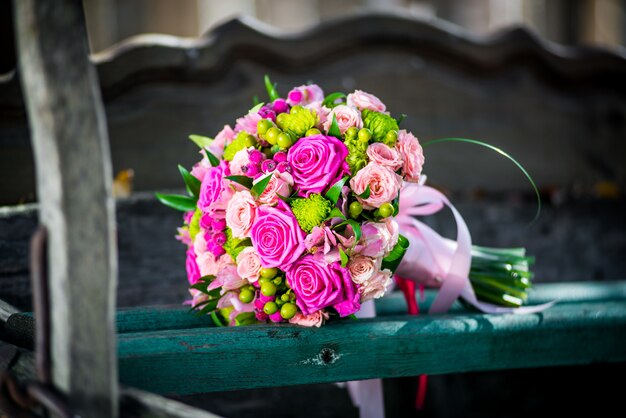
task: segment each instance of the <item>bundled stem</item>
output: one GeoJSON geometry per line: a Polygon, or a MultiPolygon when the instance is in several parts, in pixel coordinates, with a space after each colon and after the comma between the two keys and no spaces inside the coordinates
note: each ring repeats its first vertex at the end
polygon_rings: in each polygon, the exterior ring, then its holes
{"type": "Polygon", "coordinates": [[[477,298],[482,301],[508,307],[519,307],[527,301],[528,292],[532,285],[533,273],[529,270],[535,259],[531,256],[526,256],[525,248],[516,248],[498,249],[485,247],[473,246],[472,251],[472,260],[469,278],[477,298]]]}

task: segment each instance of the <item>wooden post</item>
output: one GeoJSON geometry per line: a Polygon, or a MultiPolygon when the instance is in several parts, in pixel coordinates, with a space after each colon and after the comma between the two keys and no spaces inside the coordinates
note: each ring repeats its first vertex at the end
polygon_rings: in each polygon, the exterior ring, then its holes
{"type": "Polygon", "coordinates": [[[80,0],[16,0],[14,4],[19,55],[19,69],[27,106],[35,154],[38,198],[40,205],[40,221],[48,230],[49,277],[52,333],[51,338],[52,375],[55,386],[66,394],[75,413],[84,417],[116,417],[118,413],[116,342],[114,325],[115,295],[117,276],[117,256],[114,232],[114,202],[111,196],[111,167],[105,119],[96,73],[88,57],[87,38],[80,0]]]}

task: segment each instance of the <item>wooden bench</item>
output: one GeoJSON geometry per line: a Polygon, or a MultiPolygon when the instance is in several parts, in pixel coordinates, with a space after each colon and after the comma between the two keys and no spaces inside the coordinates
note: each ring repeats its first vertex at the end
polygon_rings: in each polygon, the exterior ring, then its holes
{"type": "MultiPolygon", "coordinates": [[[[107,114],[113,168],[134,168],[139,192],[179,187],[175,163],[190,164],[197,158],[194,147],[183,140],[191,132],[211,134],[249,107],[249,98],[259,93],[260,74],[267,72],[284,87],[313,79],[333,91],[360,88],[377,92],[394,109],[411,109],[406,129],[424,133],[424,138],[458,135],[482,138],[511,152],[529,168],[547,196],[552,189],[567,197],[573,186],[590,194],[588,198],[547,207],[538,229],[524,230],[534,203],[525,197],[523,180],[510,168],[478,150],[429,149],[427,169],[431,178],[454,194],[473,231],[485,245],[525,244],[539,257],[538,280],[623,278],[626,239],[623,235],[623,200],[591,200],[593,188],[601,181],[625,189],[624,143],[615,139],[626,137],[626,60],[622,55],[594,49],[567,49],[544,43],[522,29],[479,40],[450,27],[393,16],[366,16],[330,23],[291,38],[275,37],[247,22],[231,21],[198,41],[183,41],[168,37],[140,37],[94,57],[107,114]],[[487,195],[487,199],[473,200],[467,188],[487,195]],[[599,255],[585,250],[592,236],[599,255]],[[547,160],[537,155],[558,155],[562,158],[547,160]],[[471,166],[477,177],[465,174],[471,166]]],[[[117,312],[117,351],[111,328],[98,334],[109,339],[99,354],[116,360],[118,367],[100,364],[98,370],[78,371],[86,358],[67,359],[63,366],[76,372],[74,384],[65,390],[74,404],[99,416],[114,416],[117,403],[117,369],[120,383],[160,394],[184,394],[294,384],[471,371],[626,361],[626,282],[539,284],[531,302],[560,298],[560,304],[542,314],[523,316],[490,316],[463,311],[458,307],[448,315],[407,317],[398,294],[378,302],[379,318],[334,324],[318,330],[276,325],[219,330],[179,309],[137,308],[142,305],[179,303],[186,291],[181,271],[183,253],[171,235],[179,219],[144,194],[117,203],[120,256],[119,305],[134,308],[117,312]],[[108,401],[108,408],[100,409],[75,384],[92,372],[110,383],[93,389],[108,401]]],[[[33,166],[24,107],[17,78],[0,83],[0,183],[7,204],[34,192],[33,166]]],[[[36,226],[37,206],[7,208],[0,211],[0,247],[7,255],[0,264],[1,298],[29,311],[27,241],[36,226]]],[[[20,375],[32,374],[33,319],[30,314],[6,313],[2,344],[21,347],[10,368],[20,375]]],[[[60,335],[83,334],[86,327],[112,320],[113,283],[106,281],[97,302],[101,313],[61,330],[57,321],[52,324],[60,335]]],[[[88,306],[79,305],[79,288],[98,292],[91,275],[73,277],[73,288],[65,302],[56,301],[58,310],[67,302],[77,312],[88,312],[88,306]]],[[[31,6],[42,32],[80,21],[43,21],[53,12],[24,1],[22,20],[31,6]]],[[[77,99],[95,125],[103,122],[98,96],[83,90],[77,99]]],[[[441,230],[449,229],[445,218],[435,220],[441,230]]],[[[51,133],[77,135],[68,127],[51,133]]],[[[81,205],[83,196],[77,192],[72,198],[81,205]]],[[[63,116],[63,110],[51,109],[52,115],[63,116]]],[[[53,194],[41,198],[53,203],[53,194]]],[[[155,396],[148,403],[159,404],[155,396]]]]}

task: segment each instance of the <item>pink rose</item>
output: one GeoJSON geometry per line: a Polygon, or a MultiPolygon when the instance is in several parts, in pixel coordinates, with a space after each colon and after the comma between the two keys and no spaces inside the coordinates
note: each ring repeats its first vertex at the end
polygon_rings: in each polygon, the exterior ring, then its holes
{"type": "Polygon", "coordinates": [[[377,97],[373,95],[360,90],[356,90],[347,96],[347,105],[355,107],[362,111],[362,110],[367,109],[378,112],[385,112],[386,106],[377,97]]]}
{"type": "Polygon", "coordinates": [[[305,255],[294,263],[286,274],[286,279],[296,296],[296,303],[304,315],[308,315],[321,309],[331,306],[336,309],[341,318],[360,310],[359,295],[347,269],[341,267],[339,263],[327,264],[323,258],[310,255],[305,255]]]}
{"type": "Polygon", "coordinates": [[[210,152],[220,159],[223,155],[224,149],[226,145],[230,144],[236,135],[235,131],[228,125],[225,125],[223,129],[218,133],[211,144],[208,148],[210,152]]]}
{"type": "Polygon", "coordinates": [[[307,315],[303,315],[302,313],[298,312],[294,317],[289,320],[290,323],[307,327],[320,327],[323,323],[323,322],[329,318],[329,314],[321,310],[320,310],[307,315]]]}
{"type": "Polygon", "coordinates": [[[211,167],[210,163],[206,157],[203,149],[200,153],[203,157],[201,161],[194,165],[190,173],[195,177],[202,182],[207,173],[210,171],[211,167]]]}
{"type": "Polygon", "coordinates": [[[236,120],[236,125],[234,131],[236,133],[240,133],[238,132],[244,131],[252,135],[257,135],[257,126],[258,122],[263,118],[258,112],[255,113],[250,113],[236,120]]]}
{"type": "MultiPolygon", "coordinates": [[[[380,142],[376,142],[369,145],[366,152],[370,160],[381,166],[386,167],[395,172],[397,170],[402,166],[403,162],[399,152],[394,148],[392,148],[380,142]]],[[[232,164],[231,169],[232,171],[232,164]]]]}
{"type": "Polygon", "coordinates": [[[257,204],[248,190],[235,192],[234,194],[228,203],[225,215],[226,224],[231,230],[234,237],[239,238],[245,238],[250,236],[250,230],[255,220],[257,211],[257,204]]]}
{"type": "Polygon", "coordinates": [[[387,218],[380,222],[365,222],[362,226],[362,237],[355,249],[355,253],[375,258],[384,257],[394,248],[398,241],[399,229],[397,222],[392,218],[387,218]]]}
{"type": "Polygon", "coordinates": [[[422,148],[417,138],[411,133],[401,129],[398,133],[396,148],[399,152],[403,161],[402,172],[405,181],[418,183],[423,165],[425,160],[422,148]]]}
{"type": "Polygon", "coordinates": [[[268,176],[272,176],[265,189],[258,198],[258,201],[263,204],[274,204],[279,200],[279,196],[288,197],[291,193],[291,188],[294,184],[294,180],[291,174],[285,171],[281,173],[277,169],[269,174],[267,174],[259,177],[253,181],[254,185],[268,176]]]}
{"type": "Polygon", "coordinates": [[[361,296],[361,302],[382,297],[393,283],[391,270],[384,269],[386,270],[378,271],[369,280],[361,284],[359,288],[359,292],[361,296]]]}
{"type": "Polygon", "coordinates": [[[258,279],[261,268],[261,264],[259,256],[256,252],[253,247],[247,247],[241,251],[237,257],[237,272],[240,277],[247,279],[251,283],[255,283],[258,279]]]}
{"type": "Polygon", "coordinates": [[[223,161],[216,167],[212,167],[202,181],[198,203],[198,207],[205,213],[213,213],[219,211],[224,211],[229,200],[232,195],[232,191],[229,186],[229,181],[223,177],[230,175],[227,161],[223,161]]]}
{"type": "Polygon", "coordinates": [[[275,267],[285,270],[300,256],[305,249],[304,244],[305,233],[299,226],[297,221],[290,208],[283,201],[279,200],[276,207],[262,206],[258,209],[256,219],[251,229],[252,244],[260,257],[262,266],[266,268],[271,268],[275,267]]]}
{"type": "Polygon", "coordinates": [[[339,129],[342,135],[350,128],[353,127],[362,128],[363,124],[360,111],[353,107],[345,105],[339,105],[331,110],[324,125],[324,129],[328,132],[332,124],[333,116],[336,118],[339,129]]]}
{"type": "Polygon", "coordinates": [[[237,152],[233,157],[229,164],[230,175],[244,175],[242,167],[250,163],[249,154],[249,150],[253,150],[255,147],[251,147],[248,149],[243,149],[237,152]]]}
{"type": "Polygon", "coordinates": [[[215,255],[209,251],[208,251],[197,257],[197,261],[201,276],[202,277],[210,275],[213,276],[217,276],[218,272],[226,266],[232,263],[232,258],[228,254],[224,254],[216,258],[215,255]]]}
{"type": "Polygon", "coordinates": [[[380,270],[381,260],[380,258],[376,259],[361,255],[357,255],[350,258],[347,267],[350,273],[352,281],[357,284],[362,284],[373,278],[376,273],[380,270]]]}
{"type": "Polygon", "coordinates": [[[200,270],[197,263],[196,259],[196,255],[192,248],[187,250],[186,257],[186,269],[189,283],[192,285],[197,283],[201,276],[200,270]]]}
{"type": "Polygon", "coordinates": [[[304,85],[294,88],[288,93],[287,98],[287,103],[292,106],[299,105],[303,106],[311,103],[316,101],[320,101],[320,102],[324,100],[324,94],[322,89],[318,85],[314,84],[304,85]]]}
{"type": "Polygon", "coordinates": [[[363,194],[369,185],[370,191],[370,196],[366,199],[357,197],[358,201],[362,204],[365,209],[372,209],[377,208],[386,203],[393,201],[397,196],[402,184],[402,178],[389,168],[381,166],[374,162],[370,162],[353,177],[350,181],[350,186],[356,195],[363,194]]]}
{"type": "Polygon", "coordinates": [[[197,233],[193,242],[193,248],[196,255],[196,256],[200,256],[202,254],[207,251],[207,243],[204,235],[205,235],[201,230],[200,233],[197,233]]]}
{"type": "Polygon", "coordinates": [[[341,141],[334,137],[321,135],[316,135],[302,138],[289,149],[287,159],[292,169],[292,174],[299,196],[307,196],[311,193],[321,193],[339,180],[348,172],[349,168],[345,160],[348,154],[348,149],[341,141]]]}
{"type": "Polygon", "coordinates": [[[317,116],[318,122],[316,128],[321,130],[326,122],[331,109],[325,106],[323,106],[321,101],[316,101],[304,106],[308,109],[314,112],[317,116]]]}

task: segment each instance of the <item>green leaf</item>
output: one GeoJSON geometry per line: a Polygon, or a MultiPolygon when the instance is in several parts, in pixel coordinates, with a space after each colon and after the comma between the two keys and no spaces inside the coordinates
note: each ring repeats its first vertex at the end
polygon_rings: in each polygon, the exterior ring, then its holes
{"type": "Polygon", "coordinates": [[[355,236],[355,245],[359,242],[362,236],[361,224],[355,220],[353,219],[347,219],[345,222],[351,226],[354,232],[355,236]]]}
{"type": "Polygon", "coordinates": [[[212,167],[217,167],[220,163],[220,162],[219,158],[218,158],[207,149],[205,147],[205,151],[208,159],[212,167]]]}
{"type": "Polygon", "coordinates": [[[155,193],[156,198],[165,205],[177,210],[185,212],[191,211],[195,211],[197,203],[196,199],[187,196],[167,194],[155,193]]]}
{"type": "Polygon", "coordinates": [[[336,207],[334,207],[331,211],[327,219],[337,218],[346,219],[345,215],[336,207]]]}
{"type": "Polygon", "coordinates": [[[244,312],[242,313],[241,313],[235,317],[235,321],[236,325],[240,326],[241,325],[248,325],[253,324],[257,322],[254,312],[244,312]]]}
{"type": "Polygon", "coordinates": [[[400,117],[396,119],[398,126],[402,123],[401,122],[408,116],[405,114],[401,114],[401,116],[400,117]]]}
{"type": "Polygon", "coordinates": [[[215,139],[204,136],[198,135],[191,134],[193,135],[189,135],[189,139],[191,140],[197,145],[201,148],[205,148],[211,145],[214,140],[215,139]]]}
{"type": "Polygon", "coordinates": [[[541,199],[539,191],[533,179],[524,167],[516,160],[512,156],[501,149],[484,142],[476,140],[464,138],[440,138],[438,139],[431,140],[422,144],[423,147],[434,144],[445,142],[461,142],[473,144],[485,147],[502,155],[514,163],[519,168],[530,183],[535,193],[537,201],[537,210],[534,218],[530,223],[531,226],[539,217],[541,212],[541,199]]]}
{"type": "Polygon", "coordinates": [[[258,113],[258,111],[262,108],[264,104],[263,102],[258,102],[260,103],[255,104],[255,106],[250,109],[248,113],[258,113]]]}
{"type": "Polygon", "coordinates": [[[399,235],[398,241],[390,253],[383,259],[382,264],[382,269],[389,269],[392,273],[396,270],[405,254],[409,246],[409,242],[407,238],[402,235],[399,235]]]}
{"type": "Polygon", "coordinates": [[[371,193],[370,186],[369,184],[368,184],[364,192],[360,194],[358,194],[358,198],[359,197],[363,199],[367,199],[369,198],[371,193]]]}
{"type": "Polygon", "coordinates": [[[260,101],[258,97],[259,96],[254,95],[252,100],[253,104],[253,106],[258,105],[256,104],[260,103],[260,101]]]}
{"type": "Polygon", "coordinates": [[[216,311],[212,311],[210,316],[216,326],[221,327],[223,327],[227,325],[223,324],[218,315],[216,311]]]}
{"type": "Polygon", "coordinates": [[[349,177],[346,176],[334,183],[324,196],[327,199],[334,205],[336,205],[341,194],[342,189],[349,177]]]}
{"type": "Polygon", "coordinates": [[[182,176],[188,192],[189,194],[197,199],[199,197],[201,182],[187,170],[181,165],[178,165],[178,168],[182,176]]]}
{"type": "Polygon", "coordinates": [[[348,263],[348,257],[344,251],[340,248],[339,249],[341,261],[341,266],[345,268],[348,263]]]}
{"type": "Polygon", "coordinates": [[[275,83],[273,84],[270,79],[268,75],[264,75],[264,81],[265,85],[270,101],[274,101],[280,97],[276,89],[276,85],[275,83]]]}
{"type": "Polygon", "coordinates": [[[211,300],[200,310],[196,313],[196,316],[202,316],[207,314],[213,311],[217,308],[218,301],[217,299],[215,300],[211,300]]]}
{"type": "Polygon", "coordinates": [[[243,186],[249,189],[251,189],[253,185],[253,179],[249,177],[241,175],[234,175],[232,176],[226,176],[225,178],[230,180],[243,186]]]}
{"type": "Polygon", "coordinates": [[[329,136],[333,136],[337,138],[338,139],[342,140],[341,132],[340,131],[335,115],[333,115],[333,118],[330,129],[329,128],[328,134],[329,136]]]}
{"type": "Polygon", "coordinates": [[[251,189],[251,194],[255,197],[257,197],[261,195],[266,188],[270,181],[272,177],[272,174],[269,174],[258,182],[258,183],[254,184],[252,188],[251,189]]]}
{"type": "Polygon", "coordinates": [[[322,103],[323,106],[331,108],[334,107],[338,105],[339,104],[335,103],[338,99],[343,99],[347,97],[346,94],[339,92],[335,92],[326,96],[322,103]]]}
{"type": "Polygon", "coordinates": [[[290,197],[286,197],[278,194],[276,195],[283,201],[288,204],[289,204],[293,201],[297,199],[297,198],[290,197]]]}

